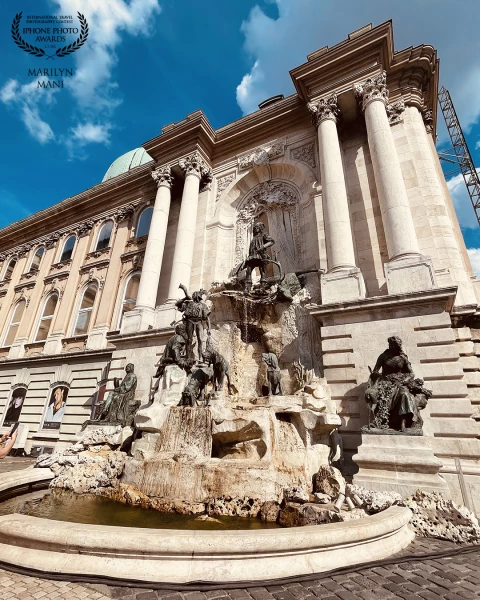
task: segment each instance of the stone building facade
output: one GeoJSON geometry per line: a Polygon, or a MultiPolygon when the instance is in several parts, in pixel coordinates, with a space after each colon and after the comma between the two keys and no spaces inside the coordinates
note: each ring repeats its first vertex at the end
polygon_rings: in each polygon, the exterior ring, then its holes
{"type": "MultiPolygon", "coordinates": [[[[214,131],[201,110],[163,128],[161,134],[114,162],[100,184],[0,231],[0,408],[3,427],[19,412],[21,421],[29,426],[27,449],[68,446],[94,406],[129,361],[136,365],[138,399],[147,400],[155,367],[172,330],[180,283],[194,289],[210,289],[225,279],[245,254],[254,218],[263,220],[275,241],[277,256],[287,272],[309,271],[306,287],[312,299],[308,310],[320,324],[323,369],[341,418],[345,454],[351,458],[362,444],[360,429],[368,421],[363,396],[368,374],[389,335],[400,335],[415,371],[435,393],[424,412],[425,442],[443,464],[441,472],[455,499],[480,505],[480,336],[475,324],[480,294],[435,149],[439,64],[435,48],[425,45],[394,52],[391,21],[376,27],[361,28],[338,45],[311,53],[304,64],[290,71],[296,92],[287,98],[277,97],[263,103],[258,111],[214,131]]],[[[385,463],[379,470],[388,479],[392,467],[385,463]]]]}

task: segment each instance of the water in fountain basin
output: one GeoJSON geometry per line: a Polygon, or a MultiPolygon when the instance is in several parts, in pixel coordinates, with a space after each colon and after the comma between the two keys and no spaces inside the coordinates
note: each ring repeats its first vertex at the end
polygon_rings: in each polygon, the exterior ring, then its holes
{"type": "Polygon", "coordinates": [[[41,518],[79,523],[127,527],[135,527],[157,529],[208,530],[240,530],[274,528],[279,528],[276,523],[265,523],[258,519],[219,516],[205,521],[205,516],[171,514],[127,505],[99,496],[76,494],[72,492],[63,490],[42,490],[14,497],[0,503],[0,515],[19,513],[41,518]]]}

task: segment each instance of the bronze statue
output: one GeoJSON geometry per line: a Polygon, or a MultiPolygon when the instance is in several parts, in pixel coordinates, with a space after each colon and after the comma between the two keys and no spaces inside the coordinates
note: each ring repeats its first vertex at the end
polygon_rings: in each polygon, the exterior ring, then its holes
{"type": "Polygon", "coordinates": [[[114,378],[114,390],[109,392],[102,402],[98,403],[95,409],[95,414],[93,419],[84,422],[81,429],[83,431],[87,425],[113,425],[132,426],[135,414],[140,405],[140,401],[135,401],[135,392],[137,384],[137,378],[134,372],[134,365],[130,363],[125,366],[126,375],[122,381],[118,378],[114,378]]]}
{"type": "MultiPolygon", "coordinates": [[[[193,371],[187,384],[182,394],[182,396],[178,406],[187,406],[192,407],[196,404],[198,405],[205,400],[205,389],[212,377],[212,373],[210,367],[199,367],[193,371]]],[[[204,404],[208,407],[208,399],[204,404]]]]}
{"type": "Polygon", "coordinates": [[[281,383],[281,377],[279,365],[277,356],[273,352],[262,353],[262,360],[267,366],[267,375],[268,391],[268,395],[283,395],[283,391],[281,383]]]}
{"type": "Polygon", "coordinates": [[[212,365],[213,371],[213,378],[212,380],[214,392],[223,390],[225,377],[227,381],[228,394],[231,395],[231,387],[230,376],[229,363],[217,350],[207,348],[205,355],[205,359],[208,365],[212,365]]]}
{"type": "Polygon", "coordinates": [[[423,380],[415,378],[413,371],[407,356],[403,351],[401,339],[395,336],[388,338],[389,348],[380,355],[370,376],[365,394],[365,399],[370,413],[368,429],[362,428],[364,432],[373,429],[382,430],[393,430],[408,433],[421,434],[422,421],[419,411],[425,407],[432,393],[423,386],[423,380]]]}
{"type": "Polygon", "coordinates": [[[186,327],[184,322],[179,322],[175,328],[175,334],[168,340],[158,366],[155,376],[155,378],[162,378],[166,366],[174,364],[188,372],[193,364],[194,360],[187,360],[186,353],[187,340],[188,340],[186,327]]]}
{"type": "Polygon", "coordinates": [[[270,247],[274,245],[274,241],[265,231],[265,225],[261,222],[256,222],[253,227],[253,236],[249,246],[249,252],[248,256],[235,270],[235,275],[246,268],[245,286],[244,287],[246,293],[250,292],[252,285],[252,273],[255,268],[258,268],[260,273],[260,281],[262,285],[265,280],[265,271],[267,264],[273,262],[266,251],[270,247]]]}
{"type": "Polygon", "coordinates": [[[140,405],[140,401],[135,401],[135,392],[137,384],[137,378],[134,372],[134,365],[130,363],[125,366],[126,375],[122,381],[118,378],[114,378],[114,391],[109,393],[110,399],[108,413],[106,417],[106,423],[119,424],[123,426],[131,426],[136,412],[140,405]]]}
{"type": "Polygon", "coordinates": [[[207,335],[210,336],[210,310],[207,305],[203,302],[203,296],[207,293],[203,289],[194,293],[190,296],[185,286],[181,285],[179,286],[184,292],[185,298],[181,299],[176,302],[176,306],[179,311],[183,313],[183,320],[186,329],[187,353],[186,352],[187,359],[194,359],[193,346],[193,340],[194,334],[196,334],[198,349],[198,359],[200,362],[204,360],[203,351],[203,331],[205,322],[207,331],[207,335]]]}

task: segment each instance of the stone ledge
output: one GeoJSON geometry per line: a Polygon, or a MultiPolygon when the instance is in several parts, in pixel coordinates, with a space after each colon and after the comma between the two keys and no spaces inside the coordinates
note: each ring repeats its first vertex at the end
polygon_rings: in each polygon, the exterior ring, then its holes
{"type": "Polygon", "coordinates": [[[206,531],[176,530],[157,530],[81,524],[53,521],[17,514],[0,517],[0,561],[49,573],[111,577],[130,581],[183,583],[195,581],[242,582],[247,576],[249,580],[263,580],[273,572],[277,578],[326,571],[340,567],[385,558],[407,547],[415,536],[408,526],[412,512],[407,508],[395,506],[373,516],[343,523],[270,530],[206,531]]]}
{"type": "Polygon", "coordinates": [[[379,296],[367,298],[360,300],[349,301],[326,305],[319,305],[311,304],[306,307],[309,313],[319,321],[324,317],[329,316],[333,316],[338,313],[349,313],[367,311],[374,309],[379,309],[384,310],[390,308],[394,308],[434,302],[443,302],[445,306],[445,312],[451,312],[457,291],[457,287],[447,287],[445,288],[436,288],[425,291],[402,294],[379,296]]]}

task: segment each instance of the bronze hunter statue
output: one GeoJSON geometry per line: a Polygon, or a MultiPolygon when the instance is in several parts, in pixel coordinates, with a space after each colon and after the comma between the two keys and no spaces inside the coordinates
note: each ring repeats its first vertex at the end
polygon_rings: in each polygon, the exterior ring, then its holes
{"type": "Polygon", "coordinates": [[[252,286],[252,273],[258,267],[260,274],[260,281],[261,287],[268,287],[268,284],[278,283],[283,280],[284,276],[280,263],[276,260],[272,259],[267,251],[275,243],[272,237],[266,232],[264,223],[259,221],[254,224],[253,229],[253,236],[250,242],[248,256],[240,264],[236,266],[233,272],[234,277],[238,277],[242,271],[245,271],[245,277],[243,281],[244,294],[250,294],[252,286]],[[265,277],[266,268],[268,264],[276,265],[279,271],[279,275],[268,281],[265,277]]]}
{"type": "Polygon", "coordinates": [[[204,360],[203,351],[203,332],[205,323],[207,331],[207,336],[210,336],[210,310],[205,302],[203,302],[203,298],[206,294],[205,290],[196,291],[190,296],[185,286],[181,284],[179,287],[183,290],[185,297],[176,302],[176,306],[179,311],[183,313],[183,321],[185,325],[187,346],[186,345],[187,354],[186,352],[187,359],[194,359],[193,344],[194,333],[197,339],[197,344],[198,360],[202,362],[204,360]]]}
{"type": "Polygon", "coordinates": [[[262,360],[267,366],[267,379],[268,395],[283,395],[283,391],[281,381],[281,373],[277,356],[273,352],[262,353],[262,360]]]}
{"type": "Polygon", "coordinates": [[[368,381],[365,398],[369,411],[369,426],[361,430],[365,432],[377,432],[390,433],[399,432],[417,435],[422,435],[422,420],[419,412],[426,407],[428,400],[432,395],[431,391],[424,388],[422,379],[415,378],[413,371],[407,356],[402,349],[402,342],[399,337],[393,336],[388,338],[389,347],[379,356],[368,381]]]}

